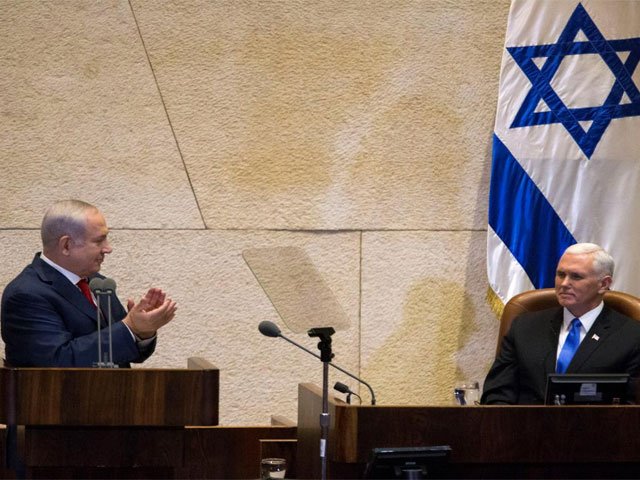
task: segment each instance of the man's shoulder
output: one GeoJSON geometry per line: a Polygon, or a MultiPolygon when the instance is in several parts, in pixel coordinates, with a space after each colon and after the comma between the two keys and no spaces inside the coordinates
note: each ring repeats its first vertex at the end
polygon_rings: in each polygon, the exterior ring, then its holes
{"type": "Polygon", "coordinates": [[[25,292],[27,293],[40,288],[46,288],[47,283],[43,281],[43,276],[42,265],[47,265],[37,257],[7,284],[3,292],[3,297],[14,294],[25,292]]]}
{"type": "Polygon", "coordinates": [[[640,334],[640,321],[632,318],[626,315],[621,313],[614,309],[605,305],[605,307],[601,315],[605,317],[611,323],[627,330],[640,334]]]}
{"type": "Polygon", "coordinates": [[[559,323],[562,319],[562,310],[559,306],[553,308],[535,311],[524,312],[515,317],[511,325],[509,330],[512,336],[518,337],[522,336],[526,337],[537,336],[542,332],[547,331],[542,326],[547,325],[551,326],[554,322],[559,323]]]}

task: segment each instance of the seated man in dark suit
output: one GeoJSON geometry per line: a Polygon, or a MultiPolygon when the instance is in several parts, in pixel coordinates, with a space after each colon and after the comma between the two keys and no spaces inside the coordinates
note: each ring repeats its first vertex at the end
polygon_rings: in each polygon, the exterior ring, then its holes
{"type": "MultiPolygon", "coordinates": [[[[29,367],[89,367],[98,361],[98,333],[95,300],[88,288],[87,280],[98,275],[103,260],[112,250],[107,238],[108,230],[104,217],[95,206],[76,200],[56,202],[45,214],[41,228],[43,251],[36,254],[34,260],[3,291],[0,314],[2,338],[5,344],[5,360],[10,366],[29,367]]],[[[126,368],[130,362],[143,362],[155,351],[157,330],[173,319],[176,311],[176,305],[161,289],[151,288],[137,304],[130,298],[127,312],[114,294],[111,295],[113,352],[113,363],[126,368]]],[[[108,352],[108,329],[104,323],[101,333],[102,352],[108,352]]],[[[108,302],[102,301],[101,308],[108,302]]]]}
{"type": "Polygon", "coordinates": [[[509,331],[503,339],[499,353],[485,380],[481,404],[544,404],[547,375],[551,373],[629,373],[633,382],[640,373],[640,323],[620,314],[604,305],[603,300],[604,293],[611,287],[615,261],[599,245],[584,243],[571,246],[564,252],[557,266],[555,282],[556,296],[561,307],[523,314],[514,319],[509,331]]]}

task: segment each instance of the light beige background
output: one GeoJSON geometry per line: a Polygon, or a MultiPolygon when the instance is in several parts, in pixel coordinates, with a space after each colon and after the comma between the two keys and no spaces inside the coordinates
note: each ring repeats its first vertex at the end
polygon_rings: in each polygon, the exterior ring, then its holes
{"type": "MultiPolygon", "coordinates": [[[[509,0],[358,1],[354,0],[274,1],[176,1],[2,0],[0,22],[0,286],[1,290],[39,251],[39,223],[46,207],[56,199],[76,197],[101,207],[112,230],[113,251],[102,271],[117,280],[121,298],[138,295],[151,285],[164,287],[180,303],[176,320],[161,331],[157,352],[145,366],[182,367],[190,355],[204,356],[221,368],[221,423],[230,424],[267,423],[271,413],[296,418],[297,382],[322,382],[322,364],[282,340],[263,337],[256,328],[261,320],[272,320],[287,330],[241,257],[242,249],[286,245],[304,248],[346,312],[352,327],[333,336],[336,363],[362,376],[376,388],[379,404],[448,404],[456,381],[484,378],[495,349],[497,322],[486,302],[485,235],[491,139],[509,0]]],[[[316,340],[300,333],[290,337],[315,351],[316,340]]],[[[329,381],[359,386],[334,370],[329,381]]]]}

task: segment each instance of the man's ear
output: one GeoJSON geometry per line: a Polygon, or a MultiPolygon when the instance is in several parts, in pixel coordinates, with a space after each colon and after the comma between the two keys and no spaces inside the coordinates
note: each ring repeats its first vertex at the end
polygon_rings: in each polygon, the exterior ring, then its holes
{"type": "Polygon", "coordinates": [[[600,281],[600,285],[599,294],[603,294],[610,289],[612,282],[612,277],[609,275],[604,276],[600,281]]]}
{"type": "Polygon", "coordinates": [[[69,255],[73,240],[72,239],[69,235],[65,235],[61,237],[60,237],[58,241],[58,244],[59,250],[62,254],[63,255],[67,256],[69,255]]]}

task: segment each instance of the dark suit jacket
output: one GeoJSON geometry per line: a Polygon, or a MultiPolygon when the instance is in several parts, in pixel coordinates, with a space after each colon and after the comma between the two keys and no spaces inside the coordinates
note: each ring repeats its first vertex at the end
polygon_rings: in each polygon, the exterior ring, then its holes
{"type": "MultiPolygon", "coordinates": [[[[544,404],[547,375],[555,372],[555,368],[559,333],[562,325],[563,309],[559,307],[541,311],[522,314],[514,320],[509,331],[503,339],[500,353],[497,357],[485,380],[481,402],[485,404],[544,404]]],[[[603,310],[596,320],[579,347],[568,368],[566,373],[630,373],[634,385],[640,371],[640,323],[616,312],[605,305],[603,310]]]]}
{"type": "MultiPolygon", "coordinates": [[[[9,365],[20,367],[89,367],[98,361],[98,341],[96,308],[90,304],[78,288],[59,272],[44,262],[37,253],[32,264],[27,266],[4,290],[0,310],[2,338],[5,344],[5,359],[9,365]]],[[[155,348],[155,340],[145,348],[140,348],[126,326],[121,321],[126,315],[125,309],[114,294],[111,298],[112,317],[113,361],[121,366],[129,366],[129,362],[142,362],[152,354],[155,348]]],[[[108,330],[104,324],[100,334],[103,354],[108,351],[108,330]]],[[[106,299],[101,301],[101,308],[107,303],[106,299]]]]}

